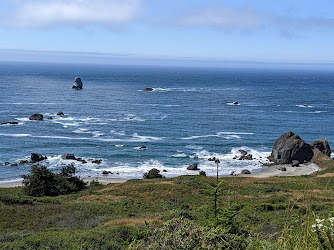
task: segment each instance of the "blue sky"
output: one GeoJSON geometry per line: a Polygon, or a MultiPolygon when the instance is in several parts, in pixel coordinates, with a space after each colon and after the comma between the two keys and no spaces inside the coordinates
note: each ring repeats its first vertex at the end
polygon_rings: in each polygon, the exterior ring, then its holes
{"type": "MultiPolygon", "coordinates": [[[[0,60],[20,59],[21,50],[32,51],[77,52],[75,56],[83,52],[103,53],[94,55],[100,57],[110,56],[141,59],[142,58],[193,60],[244,61],[290,63],[334,63],[334,0],[285,0],[275,1],[255,0],[251,1],[239,0],[220,1],[200,0],[39,0],[0,0],[0,60]]],[[[40,53],[36,53],[37,57],[44,58],[40,53]]]]}

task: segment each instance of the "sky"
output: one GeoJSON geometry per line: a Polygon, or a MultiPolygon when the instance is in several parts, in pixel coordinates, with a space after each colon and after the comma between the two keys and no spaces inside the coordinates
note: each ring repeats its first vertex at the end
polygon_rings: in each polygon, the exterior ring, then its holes
{"type": "Polygon", "coordinates": [[[116,0],[0,0],[0,60],[48,60],[52,61],[70,60],[102,62],[121,61],[127,62],[132,60],[136,62],[147,61],[169,61],[178,60],[188,62],[197,61],[214,63],[220,62],[302,63],[334,64],[334,0],[282,0],[278,1],[258,0],[116,0]]]}

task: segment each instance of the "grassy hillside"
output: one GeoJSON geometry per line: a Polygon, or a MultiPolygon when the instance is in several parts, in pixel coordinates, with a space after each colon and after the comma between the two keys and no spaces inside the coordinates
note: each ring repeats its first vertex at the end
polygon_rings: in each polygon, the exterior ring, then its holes
{"type": "Polygon", "coordinates": [[[34,249],[39,248],[64,249],[170,249],[210,248],[251,249],[320,249],[326,247],[330,248],[334,230],[329,220],[317,221],[323,226],[315,227],[316,219],[326,219],[333,216],[334,194],[334,163],[326,161],[326,169],[310,176],[291,177],[253,178],[219,178],[223,181],[218,199],[218,218],[214,218],[214,194],[215,179],[203,176],[182,176],[170,179],[138,180],[130,180],[125,183],[102,186],[91,186],[86,190],[75,194],[52,197],[30,197],[25,195],[22,188],[0,188],[0,249],[34,249]]]}

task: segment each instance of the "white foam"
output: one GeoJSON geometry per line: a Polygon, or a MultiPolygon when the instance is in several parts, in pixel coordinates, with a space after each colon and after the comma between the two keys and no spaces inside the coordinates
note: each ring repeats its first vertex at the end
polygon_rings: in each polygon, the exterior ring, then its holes
{"type": "Polygon", "coordinates": [[[93,131],[92,133],[94,138],[95,137],[99,137],[104,135],[106,134],[99,132],[101,131],[93,131]]]}
{"type": "Polygon", "coordinates": [[[215,137],[219,137],[227,139],[241,139],[240,135],[252,135],[255,133],[239,132],[218,132],[218,133],[210,135],[205,135],[193,136],[181,138],[184,140],[190,140],[202,138],[215,137]]]}
{"type": "Polygon", "coordinates": [[[128,141],[133,142],[144,142],[157,141],[162,140],[165,138],[163,137],[144,136],[141,136],[136,133],[135,132],[132,136],[132,138],[128,141]]]}
{"type": "Polygon", "coordinates": [[[171,156],[173,157],[179,158],[188,157],[185,153],[182,153],[173,155],[171,156]]]}
{"type": "Polygon", "coordinates": [[[16,118],[16,120],[24,122],[29,121],[30,121],[29,118],[25,117],[21,118],[16,118]]]}
{"type": "Polygon", "coordinates": [[[121,139],[107,138],[96,138],[96,140],[104,142],[118,142],[123,141],[121,139]]]}
{"type": "Polygon", "coordinates": [[[329,112],[327,111],[316,111],[312,112],[308,112],[306,113],[311,113],[316,114],[329,112]]]}
{"type": "Polygon", "coordinates": [[[297,107],[304,108],[313,108],[313,106],[305,104],[301,105],[296,105],[297,107]]]}
{"type": "Polygon", "coordinates": [[[114,130],[110,130],[110,133],[113,134],[121,136],[125,136],[125,131],[120,131],[118,132],[114,130]]]}
{"type": "Polygon", "coordinates": [[[36,135],[38,136],[33,136],[31,137],[38,138],[54,139],[59,139],[74,140],[88,140],[91,138],[75,137],[59,136],[40,136],[36,135]]]}
{"type": "Polygon", "coordinates": [[[267,163],[270,161],[266,158],[269,154],[270,156],[270,152],[262,152],[248,147],[242,146],[244,147],[232,148],[231,152],[227,153],[222,153],[210,152],[206,150],[201,150],[194,153],[194,158],[198,158],[199,168],[202,170],[206,171],[207,175],[216,175],[216,164],[213,162],[207,160],[214,157],[220,159],[219,170],[219,175],[229,175],[231,171],[235,171],[236,174],[240,173],[243,169],[247,169],[251,171],[254,170],[263,168],[263,163],[267,163]],[[238,150],[242,149],[246,151],[253,156],[253,160],[237,160],[242,154],[238,150]],[[237,159],[233,159],[236,155],[237,159]]]}
{"type": "Polygon", "coordinates": [[[10,134],[0,133],[0,136],[13,137],[30,137],[33,135],[29,134],[10,134]]]}
{"type": "Polygon", "coordinates": [[[74,133],[83,134],[90,134],[91,132],[87,129],[83,128],[79,128],[73,131],[74,133]]]}
{"type": "MultiPolygon", "coordinates": [[[[98,159],[92,158],[94,159],[84,157],[80,157],[88,163],[83,163],[80,161],[74,160],[70,160],[62,159],[61,155],[56,155],[58,156],[51,156],[47,159],[43,161],[43,164],[52,169],[58,168],[62,166],[70,165],[74,165],[76,167],[79,172],[90,170],[96,168],[96,166],[100,166],[103,167],[108,166],[108,165],[105,160],[102,159],[102,162],[99,164],[91,162],[98,159]]],[[[76,156],[79,157],[81,156],[76,156]]]]}

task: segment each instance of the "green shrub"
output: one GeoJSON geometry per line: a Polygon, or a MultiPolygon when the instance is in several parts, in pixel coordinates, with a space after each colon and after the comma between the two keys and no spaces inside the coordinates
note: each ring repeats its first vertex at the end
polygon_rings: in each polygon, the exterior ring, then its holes
{"type": "Polygon", "coordinates": [[[96,180],[91,180],[93,181],[90,181],[89,185],[92,187],[99,187],[103,185],[98,181],[96,180]]]}
{"type": "Polygon", "coordinates": [[[199,175],[204,176],[206,176],[206,172],[205,171],[201,171],[200,170],[199,175]]]}
{"type": "Polygon", "coordinates": [[[159,170],[155,168],[152,169],[147,172],[143,174],[143,178],[146,179],[162,178],[164,177],[161,175],[159,170]]]}
{"type": "Polygon", "coordinates": [[[75,175],[76,170],[74,166],[67,166],[62,169],[61,173],[57,174],[52,172],[44,166],[31,166],[30,174],[26,175],[22,175],[24,187],[24,191],[27,195],[39,197],[44,196],[55,196],[63,194],[67,194],[85,189],[87,184],[81,179],[75,175]]]}
{"type": "Polygon", "coordinates": [[[230,234],[224,227],[207,227],[201,226],[190,220],[183,218],[174,218],[174,219],[167,221],[162,228],[159,228],[152,231],[147,238],[140,240],[136,240],[128,247],[131,249],[244,249],[248,246],[247,235],[230,234]]]}

